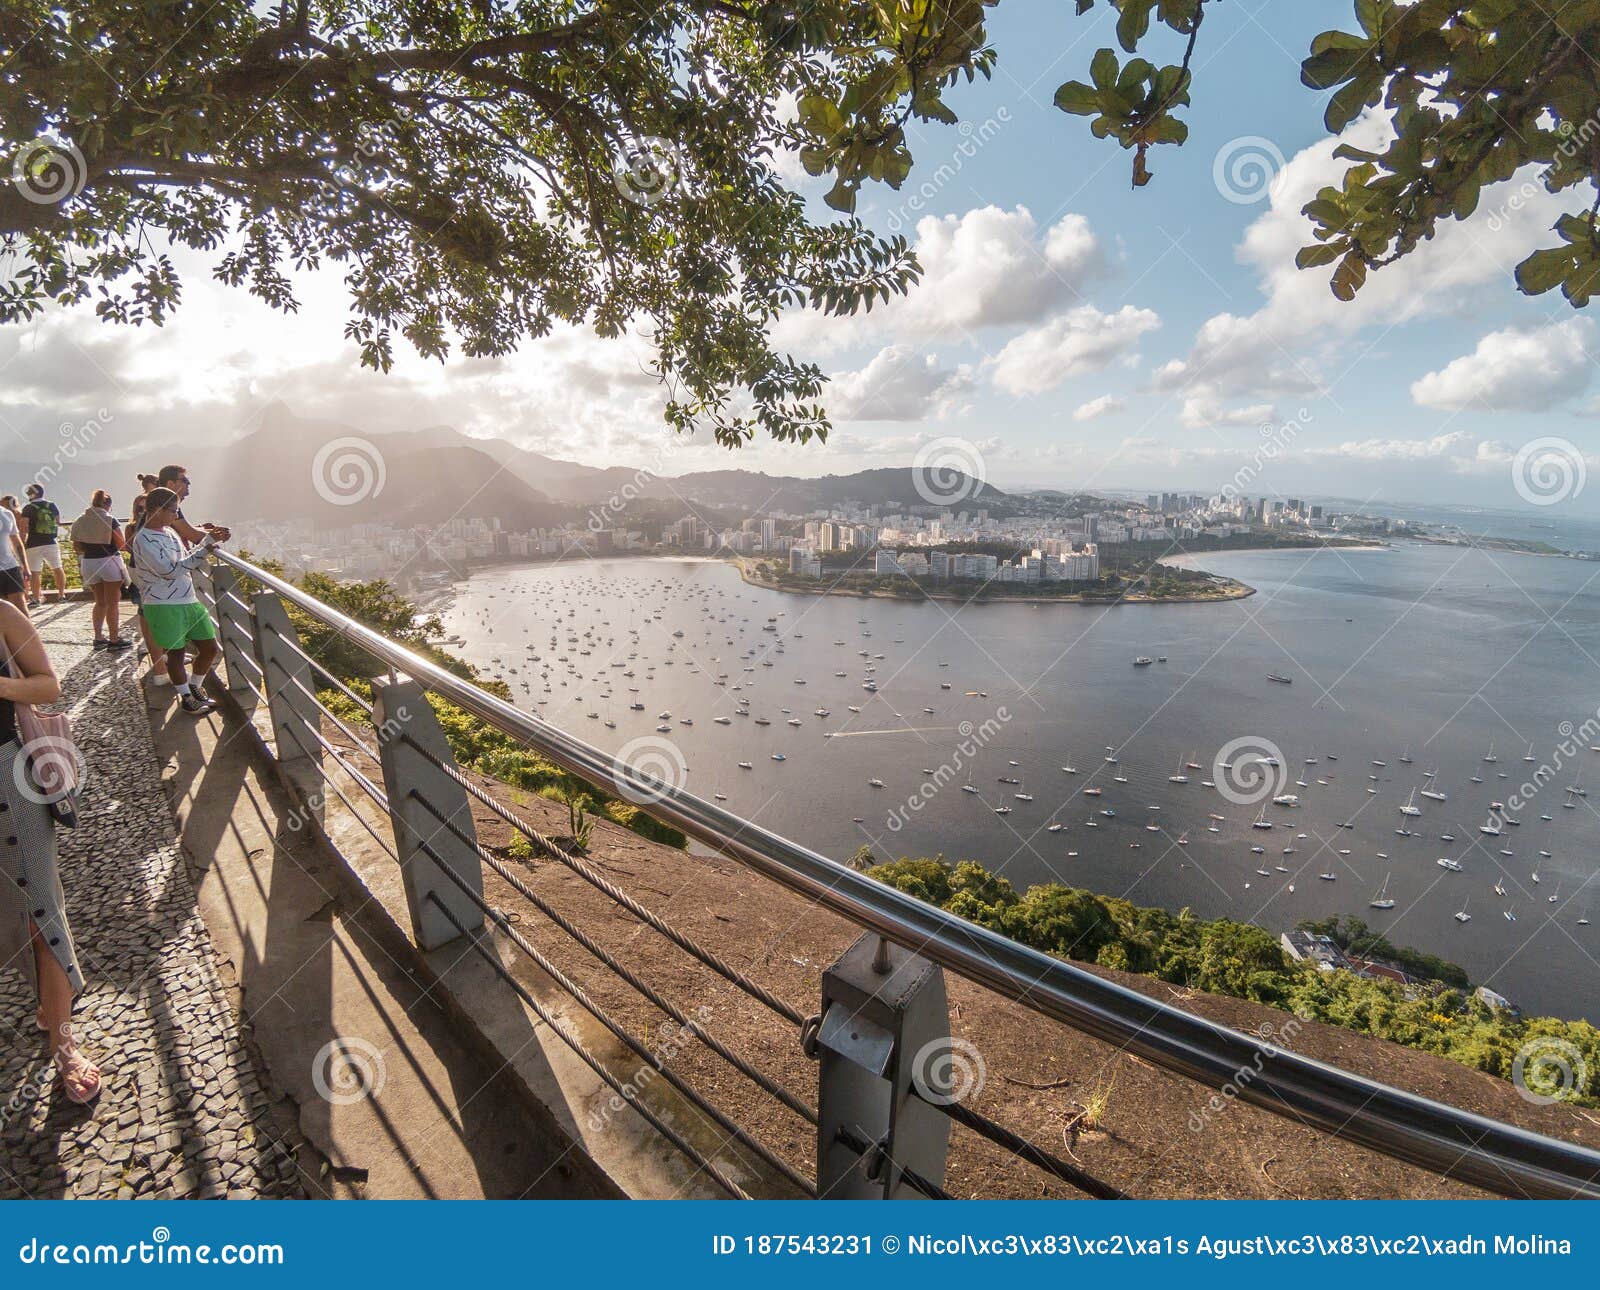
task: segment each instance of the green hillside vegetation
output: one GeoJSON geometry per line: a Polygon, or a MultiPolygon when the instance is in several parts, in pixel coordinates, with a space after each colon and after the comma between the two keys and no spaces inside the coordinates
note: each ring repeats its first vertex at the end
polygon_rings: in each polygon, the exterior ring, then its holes
{"type": "Polygon", "coordinates": [[[1445,979],[1410,988],[1341,971],[1327,972],[1290,960],[1271,931],[1227,919],[1200,920],[1188,908],[1175,913],[1057,884],[1034,885],[1019,895],[1009,881],[968,860],[953,864],[939,858],[904,858],[872,867],[859,852],[851,865],[904,892],[1045,953],[1145,975],[1188,988],[1227,995],[1292,1011],[1301,1016],[1426,1051],[1503,1078],[1510,1078],[1518,1050],[1533,1039],[1548,1036],[1568,1042],[1583,1056],[1575,1065],[1582,1081],[1565,1100],[1600,1106],[1600,1030],[1588,1022],[1525,1016],[1492,1008],[1472,996],[1461,968],[1373,937],[1358,919],[1306,925],[1366,953],[1394,959],[1416,971],[1435,972],[1445,979]]]}

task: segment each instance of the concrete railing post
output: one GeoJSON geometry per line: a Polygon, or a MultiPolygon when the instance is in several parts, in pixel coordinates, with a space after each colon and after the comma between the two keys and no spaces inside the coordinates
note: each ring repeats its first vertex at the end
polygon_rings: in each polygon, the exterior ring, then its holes
{"type": "Polygon", "coordinates": [[[255,633],[253,616],[239,597],[239,576],[230,566],[218,564],[210,568],[211,603],[221,639],[227,687],[236,700],[247,709],[254,706],[256,700],[252,683],[254,650],[251,638],[255,633]]]}
{"type": "Polygon", "coordinates": [[[315,679],[311,668],[299,652],[299,637],[280,598],[274,592],[259,592],[252,600],[255,634],[255,655],[260,666],[273,730],[277,759],[284,764],[307,760],[320,766],[323,751],[313,732],[320,733],[321,717],[315,699],[315,679]]]}
{"type": "Polygon", "coordinates": [[[904,1180],[907,1170],[935,1186],[943,1186],[950,1131],[950,1120],[913,1091],[937,1098],[947,1090],[953,1055],[943,972],[934,964],[868,933],[857,940],[823,976],[821,1024],[816,1037],[819,1072],[818,1186],[820,1199],[912,1199],[923,1195],[904,1180]],[[855,1148],[870,1143],[865,1155],[855,1148]]]}
{"type": "Polygon", "coordinates": [[[472,933],[485,922],[479,902],[483,897],[482,871],[472,810],[463,786],[444,768],[455,769],[454,755],[421,686],[407,677],[374,678],[372,720],[378,736],[381,768],[415,939],[428,952],[462,935],[456,924],[472,933]],[[450,911],[456,923],[427,897],[431,896],[450,911]],[[455,880],[439,871],[447,865],[455,880]]]}

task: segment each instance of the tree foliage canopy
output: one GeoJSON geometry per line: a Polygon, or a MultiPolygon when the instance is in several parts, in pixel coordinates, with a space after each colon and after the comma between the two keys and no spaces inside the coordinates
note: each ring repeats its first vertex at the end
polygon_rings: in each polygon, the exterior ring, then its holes
{"type": "MultiPolygon", "coordinates": [[[[912,170],[907,125],[956,122],[946,92],[993,69],[984,0],[291,0],[272,6],[207,0],[9,0],[0,10],[0,145],[13,182],[0,184],[0,322],[24,320],[51,303],[88,303],[113,323],[163,322],[182,295],[168,241],[213,255],[217,278],[293,311],[293,271],[340,264],[352,310],[345,329],[368,365],[387,370],[398,339],[424,355],[498,356],[564,322],[650,335],[675,428],[707,427],[731,445],[762,431],[792,441],[826,433],[821,371],[774,351],[769,327],[785,308],[851,313],[911,289],[919,269],[904,238],[878,236],[852,213],[864,182],[900,187],[912,170]],[[780,150],[833,181],[825,200],[841,217],[815,221],[776,164],[780,150]]],[[[1472,213],[1484,186],[1537,162],[1551,191],[1562,192],[1600,174],[1600,0],[1355,0],[1356,32],[1329,31],[1315,40],[1301,79],[1329,96],[1326,125],[1336,133],[1369,105],[1391,111],[1396,135],[1384,153],[1342,152],[1356,164],[1306,208],[1317,240],[1300,254],[1302,268],[1332,265],[1333,292],[1349,300],[1372,270],[1410,252],[1444,220],[1472,213]]],[[[1186,139],[1195,52],[1216,0],[1111,0],[1122,51],[1099,49],[1085,81],[1061,85],[1055,103],[1133,152],[1133,183],[1150,182],[1149,149],[1186,139]],[[1135,51],[1166,39],[1177,61],[1159,66],[1135,51]]],[[[1559,241],[1518,268],[1523,291],[1561,290],[1579,306],[1600,286],[1600,230],[1587,199],[1559,223],[1559,241]]]]}
{"type": "MultiPolygon", "coordinates": [[[[1600,177],[1600,4],[1595,0],[1355,0],[1356,31],[1329,30],[1316,37],[1300,72],[1305,86],[1329,93],[1324,122],[1337,135],[1368,107],[1391,112],[1394,135],[1382,153],[1341,146],[1334,155],[1353,162],[1341,185],[1325,187],[1305,209],[1317,239],[1296,257],[1301,269],[1332,265],[1331,289],[1340,300],[1352,300],[1370,271],[1400,259],[1434,234],[1441,220],[1467,218],[1478,208],[1485,186],[1511,178],[1523,165],[1538,163],[1544,188],[1555,194],[1600,177]]],[[[1189,130],[1177,111],[1190,103],[1190,64],[1211,0],[1110,0],[1119,12],[1117,32],[1123,51],[1134,55],[1156,19],[1184,36],[1182,62],[1158,68],[1140,56],[1120,63],[1115,50],[1100,49],[1091,63],[1091,83],[1068,82],[1056,94],[1057,107],[1092,118],[1091,130],[1135,151],[1134,184],[1149,183],[1148,150],[1160,143],[1183,143],[1189,130]]],[[[1520,289],[1534,295],[1559,287],[1574,306],[1583,306],[1600,286],[1599,189],[1556,225],[1561,244],[1533,255],[1516,269],[1520,289]]],[[[1079,12],[1092,8],[1095,0],[1077,0],[1079,12]]]]}

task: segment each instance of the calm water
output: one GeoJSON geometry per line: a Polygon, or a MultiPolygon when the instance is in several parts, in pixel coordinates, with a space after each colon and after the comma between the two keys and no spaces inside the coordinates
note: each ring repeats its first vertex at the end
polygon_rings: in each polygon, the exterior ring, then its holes
{"type": "MultiPolygon", "coordinates": [[[[1118,607],[917,604],[782,594],[748,586],[724,563],[625,560],[486,570],[465,583],[445,618],[463,656],[510,682],[518,702],[611,752],[645,736],[680,749],[691,790],[841,860],[866,843],[880,858],[930,854],[979,860],[1019,886],[1053,879],[1146,903],[1253,921],[1277,931],[1307,917],[1356,913],[1398,941],[1447,956],[1530,1010],[1600,1017],[1600,753],[1600,721],[1582,730],[1600,704],[1600,565],[1409,545],[1386,551],[1205,555],[1202,567],[1243,579],[1261,594],[1225,605],[1118,607]],[[1260,807],[1226,800],[1214,760],[1235,739],[1282,751],[1280,792],[1299,795],[1298,807],[1266,806],[1273,830],[1252,829],[1260,807]],[[1479,833],[1492,800],[1508,800],[1542,763],[1559,768],[1497,839],[1479,833]],[[1447,802],[1416,798],[1420,818],[1399,812],[1432,769],[1447,802]],[[1564,721],[1578,728],[1576,758],[1559,752],[1564,721]],[[1386,878],[1394,911],[1367,908],[1386,878]],[[1593,780],[1593,802],[1563,789],[1593,780]],[[1135,668],[1137,654],[1168,660],[1135,668]]],[[[1259,752],[1237,754],[1236,773],[1259,752]]]]}

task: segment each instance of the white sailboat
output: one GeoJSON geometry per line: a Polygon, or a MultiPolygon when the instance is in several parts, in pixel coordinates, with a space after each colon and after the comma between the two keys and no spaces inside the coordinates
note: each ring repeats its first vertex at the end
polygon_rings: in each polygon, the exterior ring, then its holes
{"type": "Polygon", "coordinates": [[[1417,790],[1414,786],[1406,804],[1399,808],[1402,815],[1413,817],[1421,816],[1422,810],[1415,805],[1415,801],[1417,794],[1417,790]]]}
{"type": "Polygon", "coordinates": [[[1447,794],[1439,790],[1434,786],[1438,771],[1429,771],[1426,777],[1426,784],[1420,791],[1422,797],[1440,802],[1448,800],[1447,794]]]}
{"type": "Polygon", "coordinates": [[[1456,912],[1453,916],[1456,921],[1463,924],[1471,921],[1472,915],[1467,911],[1466,906],[1468,902],[1464,900],[1462,909],[1456,912]]]}
{"type": "Polygon", "coordinates": [[[1495,763],[1498,759],[1494,752],[1492,739],[1487,751],[1482,760],[1486,763],[1495,763]]]}
{"type": "Polygon", "coordinates": [[[1396,903],[1394,899],[1387,896],[1387,888],[1392,874],[1386,876],[1382,885],[1376,896],[1369,902],[1369,906],[1374,909],[1386,910],[1393,909],[1396,903]]]}

